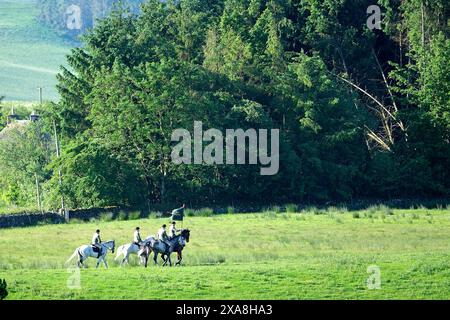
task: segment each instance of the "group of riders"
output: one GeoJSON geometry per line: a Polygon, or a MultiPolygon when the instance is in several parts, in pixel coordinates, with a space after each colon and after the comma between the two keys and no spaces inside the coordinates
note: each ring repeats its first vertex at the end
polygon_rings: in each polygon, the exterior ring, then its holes
{"type": "MultiPolygon", "coordinates": [[[[176,222],[172,221],[169,227],[169,234],[167,234],[167,225],[165,224],[162,225],[157,234],[157,239],[166,245],[169,250],[172,245],[170,242],[170,240],[176,237],[178,233],[182,231],[176,228],[176,222]]],[[[144,246],[144,242],[140,234],[140,227],[136,227],[134,233],[133,240],[133,244],[139,247],[144,246]]],[[[101,243],[102,243],[100,235],[101,230],[97,229],[92,238],[92,246],[96,248],[100,251],[101,249],[101,243]]]]}
{"type": "MultiPolygon", "coordinates": [[[[147,263],[150,253],[154,252],[154,262],[157,263],[157,255],[160,254],[165,266],[167,262],[172,265],[170,254],[175,251],[178,255],[178,260],[176,264],[180,264],[182,257],[182,251],[186,242],[189,242],[190,231],[187,229],[177,229],[175,221],[171,221],[168,232],[167,231],[167,225],[163,224],[157,233],[157,236],[150,236],[143,240],[140,233],[140,227],[135,228],[133,236],[133,242],[119,247],[117,254],[116,259],[121,255],[124,255],[122,263],[127,262],[130,254],[137,253],[147,268],[147,263]]],[[[89,257],[97,258],[97,268],[102,260],[107,268],[107,263],[105,257],[108,250],[115,251],[115,240],[102,242],[100,232],[98,228],[92,237],[91,246],[82,246],[76,249],[74,253],[67,263],[78,255],[78,266],[83,266],[83,262],[89,257]]],[[[172,220],[176,217],[183,217],[184,213],[185,205],[180,208],[172,211],[172,220]]]]}

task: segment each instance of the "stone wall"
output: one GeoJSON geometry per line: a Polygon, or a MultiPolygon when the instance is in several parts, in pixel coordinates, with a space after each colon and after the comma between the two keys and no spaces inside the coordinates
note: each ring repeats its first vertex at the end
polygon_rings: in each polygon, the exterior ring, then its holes
{"type": "Polygon", "coordinates": [[[0,228],[8,228],[21,227],[32,226],[40,224],[53,224],[64,223],[64,217],[60,215],[53,213],[38,213],[34,214],[20,214],[4,215],[0,215],[0,228]]]}
{"type": "MultiPolygon", "coordinates": [[[[70,220],[90,221],[92,219],[98,219],[105,215],[111,220],[122,219],[127,219],[132,215],[138,215],[138,218],[148,218],[151,212],[153,217],[170,217],[172,209],[178,207],[177,205],[155,205],[149,210],[148,208],[144,209],[122,209],[117,207],[97,208],[73,210],[69,211],[70,220]]],[[[334,203],[330,202],[323,204],[298,204],[299,211],[310,206],[314,206],[324,209],[331,206],[344,207],[351,211],[354,210],[362,210],[374,205],[384,205],[392,208],[403,209],[416,208],[420,206],[427,208],[449,208],[450,204],[450,199],[422,200],[398,199],[384,201],[371,201],[365,200],[355,201],[348,203],[334,203]]],[[[22,214],[0,215],[0,229],[5,228],[25,227],[46,224],[55,224],[66,223],[65,216],[61,214],[49,212],[49,213],[22,214]]],[[[252,213],[264,211],[269,205],[254,204],[236,205],[233,206],[233,212],[238,213],[252,213]]],[[[214,214],[223,214],[228,212],[228,207],[217,205],[211,207],[214,214]]],[[[282,212],[285,211],[284,206],[279,206],[278,210],[282,212]]],[[[193,208],[188,204],[188,209],[201,209],[201,207],[193,208]]]]}

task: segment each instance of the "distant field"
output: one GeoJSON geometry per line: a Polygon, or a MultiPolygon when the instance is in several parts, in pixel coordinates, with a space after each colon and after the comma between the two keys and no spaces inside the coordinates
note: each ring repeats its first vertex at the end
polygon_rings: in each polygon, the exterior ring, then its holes
{"type": "Polygon", "coordinates": [[[298,213],[229,214],[210,217],[188,217],[183,225],[191,229],[192,238],[185,250],[184,267],[164,268],[151,265],[146,269],[137,265],[121,268],[116,265],[109,253],[110,270],[94,269],[94,260],[89,261],[89,268],[81,270],[81,290],[67,289],[67,281],[71,273],[64,267],[64,262],[77,246],[89,242],[94,230],[101,227],[103,240],[115,239],[118,245],[131,241],[133,228],[140,225],[144,235],[153,234],[166,219],[150,219],[131,221],[96,222],[64,225],[52,225],[18,229],[0,230],[0,278],[6,278],[10,291],[9,299],[450,299],[450,210],[391,210],[386,209],[350,212],[333,209],[320,212],[314,210],[298,213]],[[367,271],[369,266],[378,266],[381,272],[381,289],[368,290],[366,282],[370,275],[367,271]]]}
{"type": "Polygon", "coordinates": [[[40,25],[35,18],[38,12],[36,5],[36,0],[0,0],[0,95],[6,96],[6,100],[13,101],[37,101],[39,97],[37,86],[44,86],[44,100],[55,100],[59,98],[55,87],[56,83],[55,75],[59,72],[59,66],[65,64],[65,56],[72,46],[49,29],[40,25]]]}

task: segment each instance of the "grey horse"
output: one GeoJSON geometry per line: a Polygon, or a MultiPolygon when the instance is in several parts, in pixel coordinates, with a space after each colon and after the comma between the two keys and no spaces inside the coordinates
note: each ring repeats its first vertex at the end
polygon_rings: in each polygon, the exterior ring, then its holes
{"type": "MultiPolygon", "coordinates": [[[[166,266],[168,262],[170,266],[172,266],[171,255],[173,252],[177,252],[178,258],[176,265],[180,265],[182,258],[182,250],[184,249],[186,242],[189,242],[190,235],[190,231],[187,229],[183,229],[180,234],[168,240],[170,247],[167,246],[164,242],[157,240],[154,236],[150,236],[144,240],[145,247],[147,247],[155,254],[153,259],[156,265],[157,263],[157,257],[159,253],[164,262],[163,266],[166,266]]],[[[147,257],[148,260],[149,253],[147,257]]]]}

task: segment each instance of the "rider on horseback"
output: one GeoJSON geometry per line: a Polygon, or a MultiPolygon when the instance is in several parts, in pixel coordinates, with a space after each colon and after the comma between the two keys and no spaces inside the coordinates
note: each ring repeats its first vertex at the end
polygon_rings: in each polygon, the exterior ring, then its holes
{"type": "Polygon", "coordinates": [[[138,227],[136,227],[134,234],[133,244],[137,245],[139,248],[142,244],[142,239],[140,235],[140,228],[138,227]]]}
{"type": "Polygon", "coordinates": [[[97,249],[98,249],[99,257],[100,255],[102,250],[101,247],[101,241],[102,243],[100,236],[100,231],[101,230],[97,229],[93,236],[92,241],[92,246],[97,249]]]}
{"type": "Polygon", "coordinates": [[[167,235],[166,228],[166,224],[163,224],[161,228],[159,229],[158,234],[158,240],[165,244],[167,249],[166,248],[166,252],[167,250],[168,252],[171,246],[170,242],[168,241],[169,239],[167,235]]]}
{"type": "Polygon", "coordinates": [[[176,222],[174,221],[172,222],[171,223],[171,224],[169,228],[169,239],[171,239],[175,237],[176,236],[176,232],[180,232],[182,230],[177,229],[176,226],[176,222]]]}

